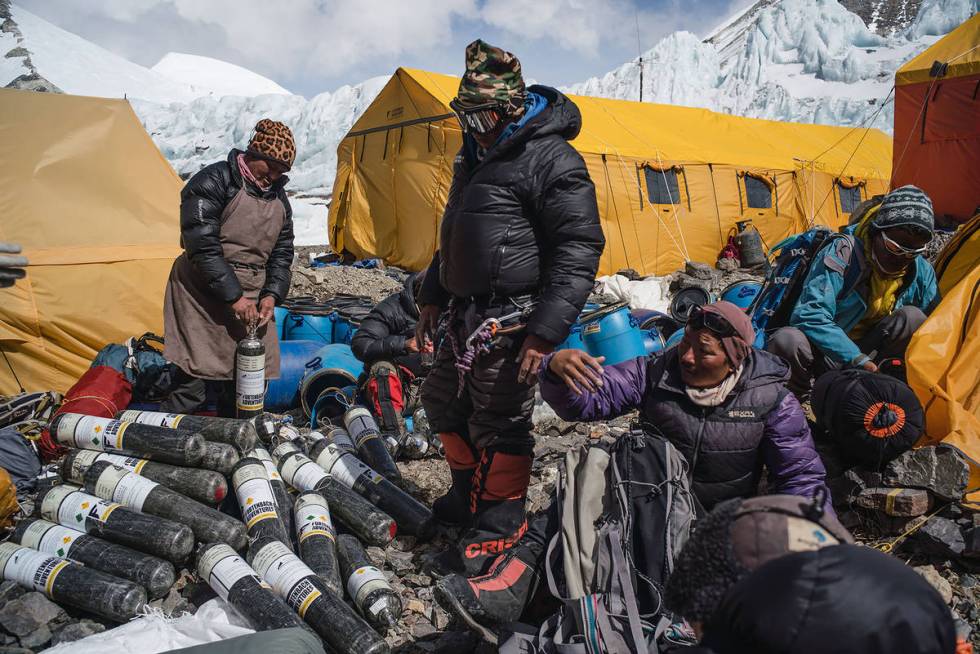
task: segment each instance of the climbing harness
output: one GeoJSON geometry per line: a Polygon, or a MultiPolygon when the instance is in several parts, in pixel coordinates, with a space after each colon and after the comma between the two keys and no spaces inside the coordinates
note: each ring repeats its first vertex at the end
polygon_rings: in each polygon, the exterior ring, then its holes
{"type": "Polygon", "coordinates": [[[487,318],[474,329],[465,340],[461,349],[455,332],[451,327],[452,316],[454,311],[452,306],[447,314],[447,323],[445,333],[453,350],[458,376],[458,382],[457,397],[461,397],[465,386],[465,376],[472,371],[472,367],[478,358],[488,353],[492,350],[495,338],[501,330],[516,331],[521,327],[536,302],[529,302],[517,310],[498,317],[487,318]],[[517,319],[516,324],[507,327],[503,324],[517,319]]]}

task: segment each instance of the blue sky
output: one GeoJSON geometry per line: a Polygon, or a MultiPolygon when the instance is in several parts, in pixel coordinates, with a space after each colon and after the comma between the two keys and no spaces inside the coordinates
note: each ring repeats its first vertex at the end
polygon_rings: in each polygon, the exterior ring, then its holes
{"type": "Polygon", "coordinates": [[[568,84],[610,71],[637,55],[637,25],[641,49],[648,50],[669,32],[684,29],[703,35],[752,0],[426,0],[51,0],[14,0],[18,4],[53,23],[140,64],[151,66],[170,50],[218,58],[249,68],[274,80],[294,92],[308,97],[374,76],[391,74],[398,65],[459,74],[465,45],[478,37],[518,54],[527,77],[551,85],[568,84]]]}

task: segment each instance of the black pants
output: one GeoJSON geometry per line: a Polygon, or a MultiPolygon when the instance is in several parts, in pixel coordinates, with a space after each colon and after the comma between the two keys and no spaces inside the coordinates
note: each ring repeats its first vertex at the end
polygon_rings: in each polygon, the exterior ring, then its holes
{"type": "Polygon", "coordinates": [[[202,410],[207,403],[209,387],[213,390],[216,399],[218,416],[233,418],[237,416],[235,383],[231,380],[214,381],[195,378],[181,369],[177,368],[174,381],[174,386],[169,397],[161,403],[160,410],[165,412],[174,413],[190,414],[202,410]]]}

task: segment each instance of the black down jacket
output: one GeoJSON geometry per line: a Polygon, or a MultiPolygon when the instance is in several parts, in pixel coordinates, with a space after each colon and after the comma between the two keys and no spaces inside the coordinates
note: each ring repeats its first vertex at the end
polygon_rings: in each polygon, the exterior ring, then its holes
{"type": "Polygon", "coordinates": [[[604,242],[593,184],[581,155],[568,143],[582,128],[581,114],[573,102],[555,89],[533,85],[529,90],[546,98],[548,106],[510,137],[491,148],[480,162],[466,154],[474,150],[474,141],[468,135],[454,165],[454,176],[441,226],[440,249],[427,272],[419,304],[445,305],[451,297],[504,298],[532,294],[538,299],[527,325],[528,332],[553,343],[562,342],[579,314],[593,286],[604,242]]]}
{"type": "Polygon", "coordinates": [[[381,360],[390,360],[407,354],[405,347],[406,341],[413,335],[420,314],[414,298],[414,284],[420,273],[409,276],[404,287],[400,292],[394,293],[376,305],[362,321],[351,342],[351,347],[355,356],[363,362],[369,364],[381,360]]]}
{"type": "Polygon", "coordinates": [[[793,553],[768,562],[732,587],[706,626],[703,644],[709,651],[719,654],[953,654],[956,648],[956,629],[949,609],[940,596],[925,579],[896,559],[871,548],[846,544],[826,547],[813,551],[793,553]]]}
{"type": "MultiPolygon", "coordinates": [[[[198,172],[187,182],[181,193],[181,244],[194,268],[201,276],[212,293],[224,303],[233,303],[242,296],[242,289],[233,269],[223,257],[220,235],[222,212],[242,187],[243,181],[235,159],[241,151],[232,149],[226,160],[209,165],[198,172]]],[[[278,197],[285,207],[285,221],[266,264],[266,280],[259,296],[271,295],[275,297],[277,304],[287,297],[291,278],[290,268],[293,257],[293,235],[292,212],[284,188],[289,179],[282,175],[271,189],[263,193],[249,183],[246,190],[250,195],[271,199],[278,197]]]]}

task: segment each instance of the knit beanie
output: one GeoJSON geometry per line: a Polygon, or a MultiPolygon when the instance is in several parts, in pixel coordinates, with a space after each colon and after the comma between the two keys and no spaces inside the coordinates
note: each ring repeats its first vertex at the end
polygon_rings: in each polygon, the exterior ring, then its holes
{"type": "Polygon", "coordinates": [[[526,90],[521,71],[521,65],[516,56],[499,48],[488,44],[479,39],[466,46],[466,70],[460,82],[457,98],[464,105],[478,105],[493,101],[509,105],[511,110],[511,117],[523,114],[526,90]]]}
{"type": "Polygon", "coordinates": [[[842,542],[853,543],[853,538],[831,513],[814,511],[814,500],[794,495],[771,495],[745,499],[737,498],[720,503],[708,514],[696,522],[694,532],[678,556],[665,588],[665,603],[670,610],[690,621],[707,622],[730,588],[762,564],[791,552],[812,550],[842,542]]]}
{"type": "Polygon", "coordinates": [[[284,166],[289,170],[295,160],[296,152],[295,142],[291,130],[283,123],[264,118],[258,121],[254,129],[254,133],[247,147],[247,152],[258,157],[274,161],[284,166]]]}
{"type": "Polygon", "coordinates": [[[900,226],[911,227],[932,234],[934,230],[934,214],[933,205],[929,197],[918,187],[911,185],[906,185],[890,191],[883,199],[875,216],[872,220],[871,225],[876,231],[880,231],[900,226]]]}
{"type": "Polygon", "coordinates": [[[727,301],[720,301],[701,307],[702,311],[719,315],[734,329],[735,335],[720,337],[721,345],[733,368],[737,368],[747,357],[751,350],[755,337],[755,332],[750,319],[744,310],[727,301]]]}

